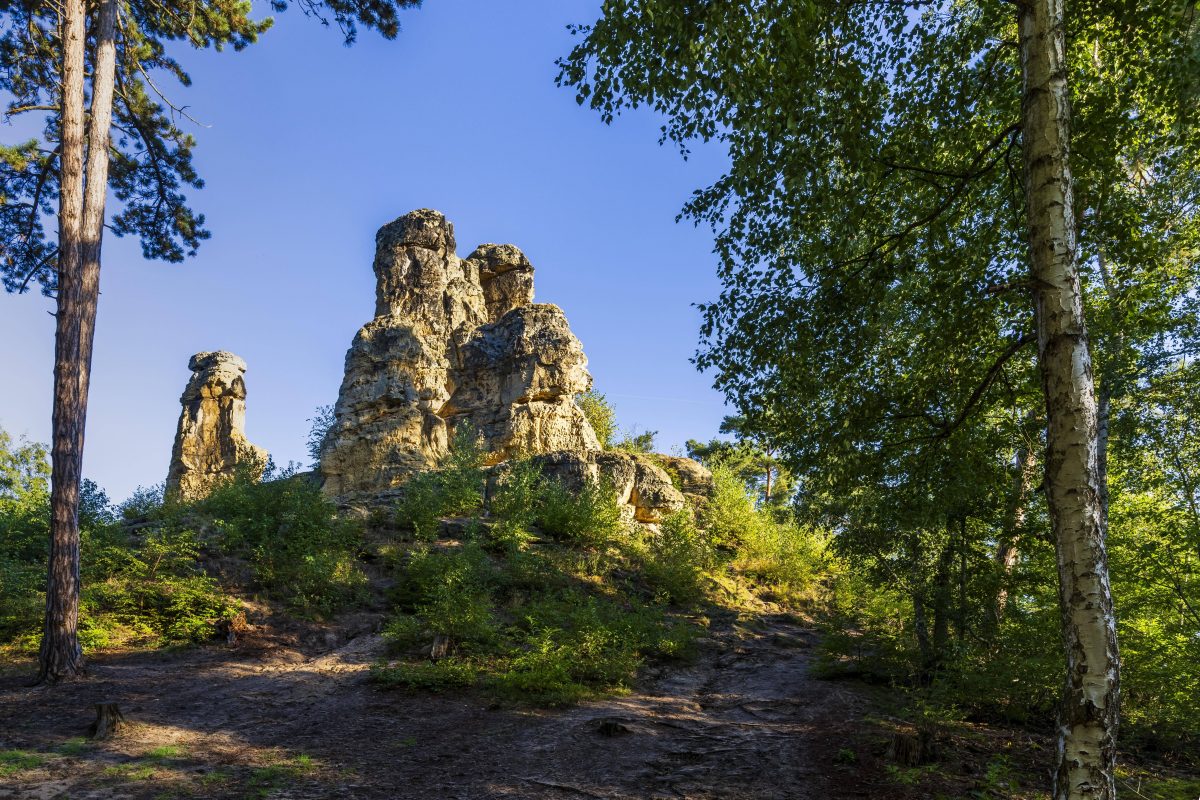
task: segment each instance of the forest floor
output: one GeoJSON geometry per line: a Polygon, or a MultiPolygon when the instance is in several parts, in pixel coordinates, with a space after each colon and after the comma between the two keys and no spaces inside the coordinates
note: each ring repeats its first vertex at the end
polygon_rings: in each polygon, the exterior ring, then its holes
{"type": "Polygon", "coordinates": [[[691,665],[648,668],[632,693],[557,710],[498,707],[481,697],[380,690],[369,681],[369,666],[383,654],[381,638],[368,631],[260,628],[232,647],[93,656],[86,679],[47,689],[22,686],[29,673],[11,666],[0,685],[0,798],[95,800],[122,798],[589,798],[842,798],[893,795],[848,755],[868,704],[852,684],[817,680],[812,673],[814,633],[788,616],[747,617],[719,612],[691,665]],[[117,702],[129,722],[116,736],[95,744],[85,738],[96,702],[117,702]]]}
{"type": "Polygon", "coordinates": [[[383,690],[369,680],[370,665],[382,657],[383,645],[371,615],[352,616],[331,627],[268,617],[235,645],[93,656],[85,679],[52,688],[25,687],[31,663],[6,664],[0,679],[0,800],[101,800],[167,798],[428,798],[565,800],[583,798],[796,798],[1041,798],[1041,790],[1021,791],[1017,775],[1033,776],[1053,758],[1049,740],[965,727],[946,738],[939,764],[902,770],[886,762],[887,742],[903,724],[879,710],[887,704],[880,691],[848,681],[821,680],[814,675],[816,633],[791,616],[713,611],[709,630],[691,664],[648,667],[631,693],[556,710],[501,707],[478,695],[383,690]],[[85,738],[97,702],[117,702],[128,721],[117,735],[96,744],[85,738]]]}

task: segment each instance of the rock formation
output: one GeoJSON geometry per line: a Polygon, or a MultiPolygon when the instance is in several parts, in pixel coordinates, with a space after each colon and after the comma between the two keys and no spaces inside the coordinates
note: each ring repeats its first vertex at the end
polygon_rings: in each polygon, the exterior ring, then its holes
{"type": "Polygon", "coordinates": [[[267,461],[267,452],[249,442],[245,435],[245,362],[231,352],[200,352],[190,359],[189,368],[194,372],[180,400],[182,407],[165,489],[169,496],[188,501],[203,498],[220,482],[233,476],[239,463],[251,463],[260,471],[267,461]]]}
{"type": "Polygon", "coordinates": [[[400,483],[411,473],[434,466],[448,451],[454,429],[467,422],[480,433],[491,464],[522,454],[532,455],[559,450],[586,452],[600,449],[595,435],[573,398],[591,385],[582,348],[557,305],[533,304],[533,267],[519,249],[510,245],[482,245],[464,260],[456,255],[453,226],[438,212],[422,208],[381,227],[376,238],[376,317],[359,331],[347,353],[345,375],[335,410],[335,419],[321,450],[321,471],[327,495],[382,491],[400,483]]]}
{"type": "Polygon", "coordinates": [[[657,460],[669,476],[674,486],[678,488],[684,497],[695,505],[700,505],[713,494],[715,487],[713,476],[709,470],[694,459],[677,456],[658,456],[657,460]]]}
{"type": "MultiPolygon", "coordinates": [[[[543,473],[573,489],[578,489],[588,481],[610,485],[617,495],[618,502],[630,519],[642,523],[657,523],[670,514],[683,508],[685,504],[685,496],[673,484],[670,474],[657,463],[659,456],[637,455],[620,451],[600,451],[582,452],[560,451],[540,456],[537,460],[543,473]]],[[[707,473],[701,465],[692,462],[697,467],[707,473]]]]}

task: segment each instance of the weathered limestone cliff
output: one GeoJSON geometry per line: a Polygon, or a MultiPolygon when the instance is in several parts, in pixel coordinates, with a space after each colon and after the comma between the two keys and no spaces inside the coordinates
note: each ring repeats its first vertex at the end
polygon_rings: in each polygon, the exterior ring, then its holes
{"type": "Polygon", "coordinates": [[[533,455],[558,450],[585,452],[599,449],[597,438],[573,398],[591,385],[582,348],[557,305],[533,304],[533,267],[519,249],[510,245],[482,245],[464,260],[456,256],[453,226],[438,212],[422,208],[381,227],[376,238],[376,317],[359,331],[347,353],[345,375],[335,410],[335,419],[322,448],[320,467],[327,495],[381,491],[397,485],[412,473],[434,466],[447,452],[454,428],[467,422],[481,434],[490,464],[521,454],[533,455]]]}
{"type": "Polygon", "coordinates": [[[231,352],[200,352],[190,358],[189,367],[193,373],[181,398],[182,407],[165,489],[169,496],[186,501],[199,499],[207,495],[217,484],[233,475],[239,463],[250,463],[260,470],[267,462],[267,452],[249,442],[245,435],[245,362],[231,352]]]}

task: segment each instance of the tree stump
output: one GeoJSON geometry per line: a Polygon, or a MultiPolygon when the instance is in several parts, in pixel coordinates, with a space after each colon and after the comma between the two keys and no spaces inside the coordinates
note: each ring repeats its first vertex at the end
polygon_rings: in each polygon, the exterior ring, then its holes
{"type": "Polygon", "coordinates": [[[937,741],[938,728],[934,725],[922,722],[917,725],[915,735],[906,731],[898,731],[894,734],[887,751],[887,758],[897,764],[911,767],[934,762],[939,758],[939,752],[937,741]]]}
{"type": "Polygon", "coordinates": [[[449,637],[443,634],[437,634],[433,642],[430,647],[430,652],[429,656],[430,660],[435,662],[445,657],[449,654],[451,646],[451,641],[449,637]]]}
{"type": "Polygon", "coordinates": [[[96,719],[89,728],[89,736],[94,740],[100,740],[105,739],[114,734],[124,725],[125,720],[116,702],[102,702],[95,704],[96,712],[96,719]]]}

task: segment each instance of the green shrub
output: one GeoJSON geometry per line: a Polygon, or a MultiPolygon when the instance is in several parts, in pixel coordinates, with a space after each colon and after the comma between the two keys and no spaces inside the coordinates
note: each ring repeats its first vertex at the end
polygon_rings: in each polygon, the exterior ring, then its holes
{"type": "Polygon", "coordinates": [[[536,508],[544,490],[545,480],[539,468],[527,458],[510,463],[504,473],[498,477],[489,500],[489,512],[493,519],[489,534],[490,543],[502,551],[513,552],[523,549],[533,537],[529,530],[536,518],[536,508]]]}
{"type": "Polygon", "coordinates": [[[478,544],[472,542],[454,550],[444,551],[422,548],[413,553],[401,577],[397,593],[400,606],[418,615],[430,632],[450,637],[456,646],[487,643],[496,639],[497,630],[492,611],[492,588],[496,582],[488,558],[478,544]]]}
{"type": "Polygon", "coordinates": [[[247,558],[254,570],[256,579],[272,594],[300,611],[329,613],[362,599],[367,580],[355,558],[362,545],[362,529],[351,521],[337,518],[334,508],[313,481],[287,474],[274,480],[256,481],[251,470],[240,470],[236,478],[219,487],[189,511],[210,520],[218,534],[217,543],[221,549],[247,558]]]}
{"type": "Polygon", "coordinates": [[[551,536],[564,541],[600,547],[605,545],[621,532],[623,526],[615,492],[606,482],[597,483],[589,481],[577,492],[569,489],[559,481],[549,480],[543,483],[540,500],[536,508],[535,521],[540,529],[551,536]]]}
{"type": "Polygon", "coordinates": [[[389,650],[400,653],[412,650],[429,642],[429,630],[421,618],[410,614],[398,613],[387,622],[382,631],[383,637],[388,644],[389,650]]]}
{"type": "Polygon", "coordinates": [[[39,628],[44,602],[43,593],[48,555],[49,513],[49,466],[47,450],[43,445],[24,441],[14,442],[10,435],[0,428],[0,640],[9,641],[20,636],[33,635],[39,628]]]}
{"type": "Polygon", "coordinates": [[[789,521],[780,521],[769,515],[762,515],[758,523],[744,528],[734,562],[734,568],[771,592],[774,598],[790,605],[810,605],[817,600],[822,584],[835,570],[834,562],[827,552],[827,536],[817,530],[789,521]]]}
{"type": "MultiPolygon", "coordinates": [[[[506,551],[501,559],[492,559],[478,542],[468,542],[460,547],[439,549],[419,547],[401,570],[395,596],[398,613],[386,624],[385,635],[394,651],[413,659],[440,633],[448,636],[457,663],[472,664],[488,691],[500,697],[539,704],[563,704],[593,693],[627,686],[646,656],[677,657],[687,653],[692,626],[670,621],[663,608],[647,606],[633,595],[600,596],[601,584],[573,570],[586,564],[598,568],[605,559],[553,546],[548,550],[506,551]]],[[[385,684],[410,686],[441,685],[440,667],[414,662],[376,670],[376,678],[385,684]]]]}
{"type": "Polygon", "coordinates": [[[437,692],[453,688],[462,688],[471,686],[476,682],[478,675],[478,667],[470,661],[452,657],[436,661],[402,662],[390,665],[375,665],[371,671],[373,679],[382,685],[437,692]]]}
{"type": "Polygon", "coordinates": [[[602,449],[610,449],[613,445],[613,441],[617,433],[617,427],[615,410],[604,395],[598,392],[590,390],[575,397],[575,402],[580,408],[596,435],[602,449]]]}
{"type": "Polygon", "coordinates": [[[700,524],[708,531],[715,544],[729,548],[734,548],[739,545],[750,530],[764,523],[764,517],[756,511],[753,497],[749,494],[743,481],[734,471],[721,464],[715,464],[712,469],[715,490],[702,509],[700,524]]]}
{"type": "Polygon", "coordinates": [[[200,566],[200,546],[193,531],[165,526],[148,534],[138,544],[117,525],[89,532],[82,547],[91,555],[81,595],[81,640],[86,647],[99,648],[128,643],[174,644],[204,641],[214,635],[216,622],[233,617],[241,609],[200,566]]]}
{"type": "Polygon", "coordinates": [[[664,617],[656,611],[626,607],[612,601],[572,590],[546,596],[530,602],[523,609],[514,631],[514,653],[505,666],[490,678],[489,687],[501,696],[539,704],[556,705],[570,702],[599,691],[626,688],[647,654],[661,651],[657,646],[669,629],[664,617]]]}
{"type": "Polygon", "coordinates": [[[416,539],[430,541],[437,538],[441,518],[481,513],[485,486],[484,459],[481,440],[475,430],[467,424],[461,424],[456,431],[450,452],[435,470],[415,474],[402,485],[402,497],[395,507],[394,514],[397,524],[412,531],[416,539]]]}
{"type": "Polygon", "coordinates": [[[396,504],[394,516],[397,524],[412,531],[414,538],[423,541],[431,541],[437,538],[445,505],[441,489],[441,479],[440,474],[433,472],[415,474],[404,483],[402,499],[396,504]]]}
{"type": "Polygon", "coordinates": [[[658,431],[647,431],[639,433],[636,426],[622,433],[622,438],[614,443],[611,449],[637,454],[652,454],[655,450],[655,441],[658,431]]]}
{"type": "MultiPolygon", "coordinates": [[[[200,567],[200,547],[195,534],[177,524],[167,524],[158,490],[141,490],[121,508],[120,516],[158,521],[162,527],[144,529],[149,532],[137,536],[119,523],[104,493],[92,481],[82,481],[80,510],[82,590],[80,600],[80,640],[86,649],[127,644],[168,644],[200,641],[214,634],[214,623],[237,612],[237,606],[200,567]]],[[[44,609],[44,590],[49,528],[49,468],[44,447],[23,443],[17,447],[0,429],[0,641],[25,648],[35,647],[44,609]]]]}
{"type": "Polygon", "coordinates": [[[657,533],[640,534],[635,545],[642,569],[648,582],[655,590],[656,600],[681,605],[697,603],[703,599],[705,573],[717,564],[716,554],[706,533],[698,528],[690,509],[683,509],[663,519],[657,533]]]}

